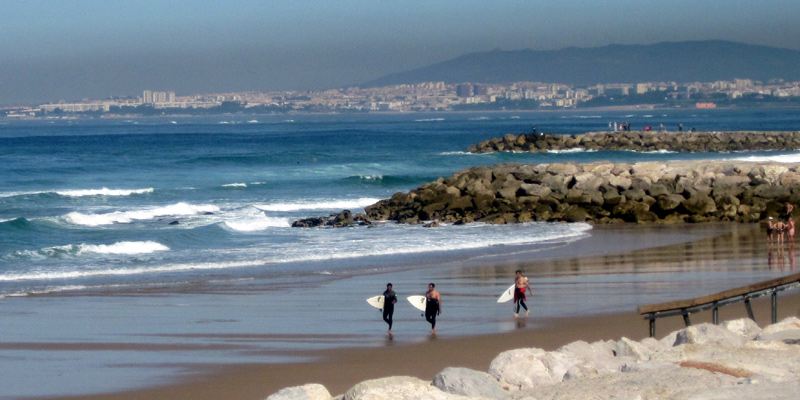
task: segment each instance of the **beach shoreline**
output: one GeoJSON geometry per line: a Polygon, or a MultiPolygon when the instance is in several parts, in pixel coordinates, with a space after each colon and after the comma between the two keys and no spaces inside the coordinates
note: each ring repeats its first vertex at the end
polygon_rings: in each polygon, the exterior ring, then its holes
{"type": "MultiPolygon", "coordinates": [[[[179,365],[186,373],[178,378],[156,386],[91,395],[42,397],[63,399],[220,398],[253,399],[262,398],[284,387],[313,382],[322,383],[334,393],[341,393],[359,381],[391,375],[409,375],[428,380],[446,366],[459,366],[485,370],[492,359],[501,351],[522,347],[539,347],[550,350],[576,340],[618,339],[623,336],[639,340],[647,335],[647,322],[633,310],[637,304],[632,304],[629,310],[597,311],[587,315],[560,317],[539,317],[536,312],[547,306],[547,289],[531,300],[533,312],[531,318],[512,322],[510,314],[505,318],[517,326],[507,331],[458,336],[446,332],[435,338],[406,340],[406,336],[422,336],[419,332],[397,333],[394,341],[385,340],[382,345],[365,347],[353,346],[323,349],[289,350],[295,361],[264,364],[251,362],[220,365],[194,363],[179,365]]],[[[618,271],[636,268],[667,275],[674,271],[708,268],[719,268],[734,259],[747,260],[744,264],[758,264],[768,259],[769,248],[760,236],[761,230],[755,225],[713,225],[711,231],[723,227],[717,232],[665,245],[615,252],[613,246],[606,248],[607,254],[593,253],[575,259],[565,255],[531,263],[507,263],[491,266],[465,268],[467,274],[482,273],[488,268],[504,275],[518,265],[525,265],[528,271],[562,271],[555,275],[611,276],[618,271]]],[[[800,294],[788,292],[779,297],[779,318],[800,313],[800,294]]],[[[757,322],[763,326],[769,323],[768,301],[762,298],[753,303],[757,322]]],[[[659,320],[657,338],[684,325],[678,317],[659,320]]],[[[743,306],[732,305],[720,309],[721,320],[739,318],[745,315],[743,306]]],[[[691,316],[694,323],[711,321],[710,311],[691,316]]],[[[604,228],[592,233],[597,237],[614,230],[619,228],[604,228]]],[[[269,335],[254,335],[251,340],[270,340],[269,335]]],[[[443,324],[449,324],[446,312],[443,316],[443,324]]],[[[782,265],[788,270],[797,267],[782,265]]],[[[644,229],[633,226],[624,229],[644,229]]],[[[231,334],[230,339],[237,339],[236,334],[231,334]]]]}

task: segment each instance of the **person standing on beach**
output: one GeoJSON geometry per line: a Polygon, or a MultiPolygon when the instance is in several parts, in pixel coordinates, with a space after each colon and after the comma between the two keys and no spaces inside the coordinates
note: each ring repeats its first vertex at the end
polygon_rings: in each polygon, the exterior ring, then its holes
{"type": "Polygon", "coordinates": [[[393,289],[392,283],[387,283],[386,289],[383,293],[384,298],[383,307],[383,319],[388,325],[388,332],[391,336],[392,331],[394,307],[397,301],[397,297],[393,289]]]}
{"type": "Polygon", "coordinates": [[[441,297],[439,292],[435,288],[435,283],[429,283],[427,291],[425,295],[426,300],[425,315],[426,320],[431,324],[431,333],[435,335],[436,317],[441,313],[441,297]]]}
{"type": "Polygon", "coordinates": [[[789,240],[793,240],[795,235],[795,224],[793,218],[793,211],[794,207],[791,203],[787,202],[785,205],[785,210],[781,217],[783,224],[789,240]]]}
{"type": "Polygon", "coordinates": [[[514,317],[516,318],[519,316],[520,308],[524,308],[527,317],[529,315],[529,311],[527,306],[525,302],[526,298],[526,293],[530,291],[532,296],[532,291],[530,288],[528,279],[520,269],[515,272],[515,285],[514,296],[515,308],[514,317]]]}

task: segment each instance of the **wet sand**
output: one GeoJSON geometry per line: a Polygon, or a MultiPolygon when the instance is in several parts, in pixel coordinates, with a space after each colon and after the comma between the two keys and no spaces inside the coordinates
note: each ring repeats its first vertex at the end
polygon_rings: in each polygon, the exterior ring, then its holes
{"type": "MultiPolygon", "coordinates": [[[[189,372],[183,379],[157,387],[86,396],[64,397],[78,399],[144,399],[159,398],[182,399],[262,399],[283,387],[313,382],[325,384],[332,393],[341,393],[361,380],[393,375],[410,375],[429,380],[445,366],[460,366],[486,370],[491,360],[503,350],[530,346],[552,349],[576,340],[618,339],[621,335],[639,340],[647,335],[647,323],[634,310],[636,305],[683,298],[692,293],[699,295],[796,272],[794,249],[787,246],[768,245],[757,226],[728,225],[722,229],[723,233],[688,242],[615,254],[612,246],[604,252],[573,258],[555,257],[539,261],[520,261],[454,268],[436,278],[451,283],[496,279],[521,266],[530,271],[537,293],[530,302],[533,307],[532,317],[514,322],[509,313],[492,317],[512,325],[501,333],[460,336],[445,332],[435,339],[420,334],[421,329],[410,332],[398,331],[394,340],[385,339],[378,346],[308,350],[285,349],[286,353],[307,361],[285,363],[187,364],[182,366],[189,372]],[[561,307],[570,315],[580,315],[583,307],[590,315],[564,317],[540,316],[536,313],[555,306],[553,300],[573,302],[561,307]],[[630,305],[621,311],[617,305],[608,311],[596,304],[605,302],[630,305]],[[604,297],[594,298],[596,287],[604,287],[604,297]],[[618,292],[619,299],[610,298],[609,292],[618,292]]],[[[800,314],[800,294],[790,290],[779,295],[779,318],[800,314]]],[[[681,317],[671,317],[657,321],[657,338],[683,326],[681,317]]],[[[769,304],[765,297],[753,302],[757,322],[762,326],[769,323],[769,304]]],[[[218,334],[219,339],[262,341],[276,340],[273,336],[243,333],[218,334]]],[[[742,318],[745,314],[743,304],[737,303],[720,309],[720,319],[742,318]]],[[[308,335],[297,340],[311,342],[338,339],[329,335],[308,335]]],[[[710,322],[710,311],[692,315],[693,323],[710,322]]],[[[449,295],[451,304],[470,296],[468,289],[449,295]]],[[[447,326],[448,305],[446,296],[441,325],[447,326]]],[[[592,235],[603,236],[602,228],[592,235]]],[[[371,336],[380,337],[379,333],[372,331],[371,336]]]]}

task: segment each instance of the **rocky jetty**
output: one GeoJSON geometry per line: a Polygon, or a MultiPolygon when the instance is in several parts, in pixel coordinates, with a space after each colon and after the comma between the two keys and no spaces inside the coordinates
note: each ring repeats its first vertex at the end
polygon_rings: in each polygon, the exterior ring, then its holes
{"type": "Polygon", "coordinates": [[[555,221],[605,223],[635,222],[640,223],[668,223],[720,221],[759,222],[769,215],[777,215],[785,202],[800,203],[800,166],[775,163],[761,163],[709,161],[677,161],[673,162],[575,164],[569,163],[526,165],[513,164],[473,168],[459,172],[448,178],[442,178],[406,193],[400,192],[365,209],[368,219],[415,223],[435,220],[457,224],[477,221],[497,224],[534,221],[555,221]]]}
{"type": "Polygon", "coordinates": [[[623,338],[617,341],[573,342],[551,352],[536,348],[525,348],[506,351],[496,357],[485,372],[462,368],[446,368],[429,381],[413,377],[391,377],[369,380],[356,384],[342,395],[332,397],[324,387],[314,384],[284,389],[266,399],[271,400],[303,400],[444,399],[507,399],[546,400],[623,399],[797,399],[800,386],[800,318],[791,317],[762,329],[749,319],[729,321],[721,325],[701,324],[676,331],[659,340],[650,338],[639,341],[623,338]]]}
{"type": "Polygon", "coordinates": [[[344,210],[339,213],[321,217],[313,217],[297,220],[292,223],[292,227],[306,228],[313,227],[330,227],[337,228],[348,227],[356,225],[370,225],[371,223],[365,216],[364,214],[354,214],[349,210],[344,210]]]}
{"type": "Polygon", "coordinates": [[[469,147],[468,151],[474,153],[501,152],[536,152],[559,151],[575,149],[594,150],[618,150],[644,152],[670,151],[679,152],[720,152],[766,150],[791,150],[800,149],[800,131],[778,131],[766,132],[744,131],[718,132],[658,132],[624,131],[622,132],[593,132],[576,135],[544,134],[507,134],[503,137],[493,138],[469,147]]]}

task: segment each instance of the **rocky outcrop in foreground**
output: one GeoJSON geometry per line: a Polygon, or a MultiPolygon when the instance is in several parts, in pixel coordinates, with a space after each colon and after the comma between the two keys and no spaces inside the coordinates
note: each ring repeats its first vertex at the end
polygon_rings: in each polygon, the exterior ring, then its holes
{"type": "Polygon", "coordinates": [[[576,135],[530,134],[507,134],[502,137],[489,139],[469,148],[468,152],[481,153],[504,151],[515,152],[541,152],[574,149],[597,150],[621,150],[645,152],[660,151],[691,152],[718,152],[768,150],[791,150],[800,149],[800,131],[782,131],[764,132],[744,131],[722,132],[656,132],[624,131],[622,132],[593,132],[576,135]]]}
{"type": "Polygon", "coordinates": [[[434,377],[432,382],[413,377],[390,377],[365,381],[357,384],[340,396],[332,397],[322,385],[314,384],[284,389],[270,396],[267,400],[332,399],[352,400],[471,399],[567,400],[602,399],[775,399],[782,400],[797,399],[800,388],[800,319],[792,317],[761,330],[751,319],[729,321],[721,325],[701,324],[674,332],[660,340],[650,338],[639,341],[623,338],[617,341],[574,342],[553,351],[531,348],[510,350],[497,355],[486,372],[462,368],[446,368],[434,377]]]}
{"type": "Polygon", "coordinates": [[[643,223],[668,223],[722,221],[753,222],[778,213],[784,202],[800,203],[800,167],[796,165],[738,162],[683,161],[664,163],[613,164],[609,163],[574,164],[503,165],[473,168],[459,172],[446,179],[442,178],[406,193],[398,193],[365,209],[369,220],[390,220],[407,223],[435,220],[459,224],[471,222],[504,223],[538,221],[556,221],[606,223],[632,222],[643,223]]]}

